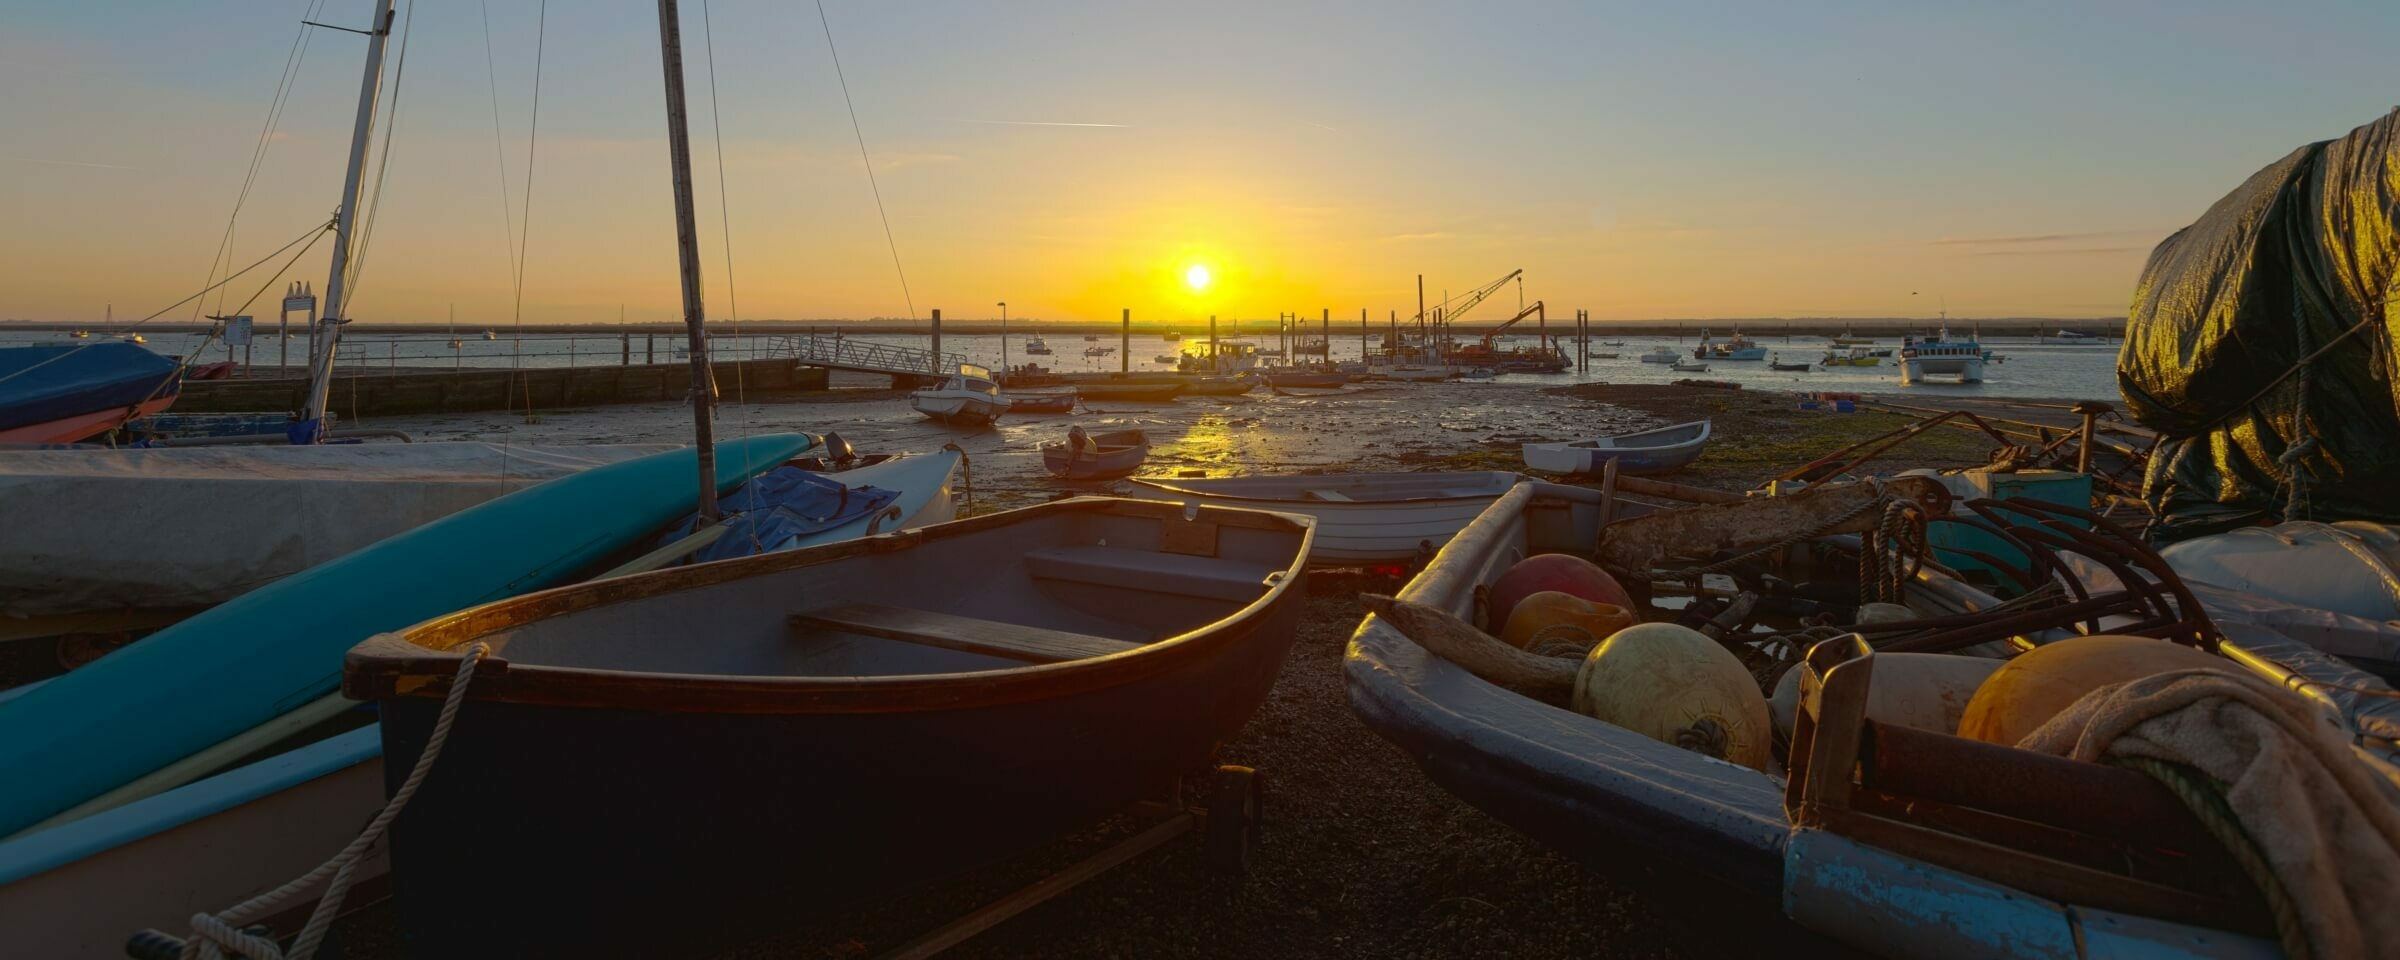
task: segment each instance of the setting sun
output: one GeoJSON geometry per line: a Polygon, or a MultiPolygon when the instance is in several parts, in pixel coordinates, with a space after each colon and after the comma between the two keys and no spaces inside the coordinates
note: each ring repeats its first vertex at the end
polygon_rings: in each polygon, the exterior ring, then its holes
{"type": "Polygon", "coordinates": [[[1205,291],[1210,285],[1212,279],[1210,269],[1205,264],[1193,264],[1185,271],[1184,280],[1188,288],[1195,292],[1205,291]]]}

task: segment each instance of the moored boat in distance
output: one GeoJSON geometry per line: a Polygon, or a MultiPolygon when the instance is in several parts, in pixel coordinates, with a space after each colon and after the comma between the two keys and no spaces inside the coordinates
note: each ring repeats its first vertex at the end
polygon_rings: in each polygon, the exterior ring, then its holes
{"type": "Polygon", "coordinates": [[[2060,329],[2053,335],[2042,335],[2036,338],[2038,343],[2044,345],[2083,345],[2106,344],[2106,338],[2071,330],[2060,329]]]}
{"type": "Polygon", "coordinates": [[[1070,480],[1110,479],[1129,475],[1141,467],[1151,446],[1145,431],[1132,429],[1088,435],[1078,426],[1073,428],[1067,440],[1044,443],[1040,447],[1045,468],[1053,475],[1070,480]]]}
{"type": "Polygon", "coordinates": [[[987,368],[971,364],[961,364],[956,372],[940,386],[916,390],[909,395],[912,408],[930,419],[963,426],[989,426],[1009,407],[1009,401],[1002,397],[987,368]]]}
{"type": "Polygon", "coordinates": [[[1681,359],[1681,355],[1672,348],[1662,345],[1644,353],[1639,358],[1641,362],[1655,364],[1675,364],[1681,359]]]}
{"type": "Polygon", "coordinates": [[[1671,369],[1680,372],[1706,372],[1710,369],[1708,363],[1676,359],[1671,362],[1671,369]]]}
{"type": "Polygon", "coordinates": [[[390,840],[400,928],[427,955],[705,952],[804,916],[914,893],[964,870],[1016,856],[1144,799],[1208,762],[1263,702],[1295,638],[1311,524],[1266,512],[1107,499],[1075,499],[815,549],[681,568],[471,608],[358,644],[344,667],[344,691],[381,705],[386,755],[413,764],[471,644],[493,648],[463,695],[474,730],[451,738],[390,840]],[[512,890],[507,924],[456,905],[460,885],[512,890]],[[610,870],[577,869],[596,837],[606,837],[610,870]],[[675,919],[621,928],[590,917],[635,914],[675,919]],[[505,829],[511,856],[491,857],[492,830],[505,829]]]}
{"type": "Polygon", "coordinates": [[[1973,336],[1953,341],[1945,325],[1932,338],[1920,339],[1912,335],[1904,339],[1899,356],[1902,386],[1920,384],[1933,377],[1955,377],[1960,384],[1981,383],[1987,358],[1986,352],[1973,336]]]}
{"type": "Polygon", "coordinates": [[[1029,337],[1023,347],[1024,352],[1030,355],[1053,355],[1054,351],[1040,335],[1036,334],[1029,337]]]}
{"type": "Polygon", "coordinates": [[[1608,461],[1616,461],[1620,474],[1637,476],[1670,473],[1687,465],[1702,453],[1711,436],[1712,424],[1708,419],[1579,441],[1525,443],[1520,454],[1529,469],[1569,475],[1600,474],[1608,461]]]}
{"type": "Polygon", "coordinates": [[[1336,389],[1346,386],[1350,375],[1344,373],[1278,372],[1265,375],[1265,380],[1270,388],[1277,390],[1296,389],[1336,389]]]}
{"type": "Polygon", "coordinates": [[[1814,363],[1806,362],[1788,363],[1780,361],[1779,353],[1771,356],[1769,360],[1769,368],[1776,371],[1795,372],[1811,371],[1814,367],[1814,363]]]}
{"type": "Polygon", "coordinates": [[[1404,564],[1429,556],[1494,499],[1524,478],[1505,471],[1274,475],[1217,478],[1133,479],[1130,496],[1191,504],[1262,509],[1316,517],[1316,540],[1308,562],[1318,566],[1404,564]]]}
{"type": "Polygon", "coordinates": [[[1076,393],[1069,391],[1053,393],[1020,395],[1009,398],[1009,412],[1019,414],[1069,413],[1073,411],[1078,398],[1076,393]]]}
{"type": "Polygon", "coordinates": [[[1882,365],[1882,360],[1875,352],[1866,348],[1854,346],[1845,353],[1827,352],[1821,362],[1825,366],[1875,367],[1882,365]]]}

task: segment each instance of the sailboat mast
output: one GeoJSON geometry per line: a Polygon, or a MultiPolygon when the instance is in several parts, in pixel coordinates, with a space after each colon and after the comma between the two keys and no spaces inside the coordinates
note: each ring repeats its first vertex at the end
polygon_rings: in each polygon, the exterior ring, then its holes
{"type": "Polygon", "coordinates": [[[315,443],[322,439],[340,325],[346,322],[344,278],[352,249],[352,235],[377,102],[387,39],[394,21],[396,0],[373,0],[374,14],[367,29],[368,47],[342,194],[335,224],[335,244],[331,255],[324,316],[319,323],[318,351],[311,359],[311,383],[293,438],[296,442],[315,443]]]}
{"type": "Polygon", "coordinates": [[[704,304],[696,230],[680,36],[678,0],[659,0],[660,31],[682,291],[692,373],[691,393],[699,482],[697,515],[705,522],[719,519],[712,427],[713,394],[704,325],[704,304]]]}

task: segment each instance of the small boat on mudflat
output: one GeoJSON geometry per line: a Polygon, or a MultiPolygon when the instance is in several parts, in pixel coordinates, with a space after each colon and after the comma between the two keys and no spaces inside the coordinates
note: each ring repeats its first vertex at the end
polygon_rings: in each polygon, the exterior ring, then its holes
{"type": "Polygon", "coordinates": [[[1183,391],[1185,395],[1220,396],[1235,396],[1250,392],[1257,385],[1258,379],[1245,375],[1218,377],[1198,377],[1186,383],[1183,391]]]}
{"type": "Polygon", "coordinates": [[[1179,382],[1154,383],[1148,382],[1079,383],[1076,390],[1080,398],[1087,403],[1098,401],[1131,402],[1169,402],[1186,391],[1186,384],[1179,382]]]}
{"type": "Polygon", "coordinates": [[[1010,399],[1009,412],[1019,414],[1033,413],[1040,414],[1073,412],[1078,396],[1072,392],[1043,394],[1017,396],[1010,399]]]}
{"type": "Polygon", "coordinates": [[[1310,523],[1260,511],[1079,498],[842,544],[685,567],[477,606],[358,644],[345,664],[344,691],[381,705],[385,751],[399,770],[416,761],[470,644],[491,645],[467,689],[458,728],[389,838],[400,928],[424,955],[693,954],[817,913],[886,900],[1028,851],[1126,807],[1206,764],[1263,702],[1295,638],[1310,523]],[[509,890],[506,924],[456,902],[462,889],[509,890]],[[593,916],[672,918],[672,923],[593,924],[593,916]]]}
{"type": "Polygon", "coordinates": [[[1150,444],[1144,431],[1138,429],[1115,431],[1089,436],[1091,447],[1080,450],[1076,441],[1082,432],[1078,426],[1068,440],[1041,444],[1044,466],[1052,475],[1071,480],[1107,479],[1126,476],[1139,469],[1146,459],[1150,444]]]}
{"type": "Polygon", "coordinates": [[[909,395],[912,408],[930,419],[962,426],[988,426],[1010,407],[1010,402],[1002,397],[987,368],[962,363],[953,375],[940,386],[916,390],[909,395]]]}
{"type": "Polygon", "coordinates": [[[1769,367],[1773,371],[1794,372],[1802,372],[1811,371],[1815,365],[1807,361],[1792,363],[1781,362],[1778,355],[1770,358],[1769,367]]]}
{"type": "Polygon", "coordinates": [[[59,444],[84,440],[169,407],[179,396],[181,368],[175,360],[123,340],[64,345],[36,345],[0,348],[0,442],[59,444]]]}
{"type": "Polygon", "coordinates": [[[1686,361],[1678,359],[1671,362],[1671,369],[1678,372],[1708,372],[1709,364],[1704,362],[1686,361]]]}
{"type": "Polygon", "coordinates": [[[1349,380],[1349,374],[1336,373],[1274,373],[1266,375],[1265,379],[1270,388],[1276,390],[1299,389],[1337,389],[1346,386],[1349,380]]]}
{"type": "Polygon", "coordinates": [[[1317,518],[1317,532],[1309,563],[1319,566],[1402,564],[1430,555],[1493,500],[1524,478],[1505,471],[1262,476],[1182,479],[1134,479],[1131,497],[1302,514],[1317,518]]]}
{"type": "Polygon", "coordinates": [[[1711,436],[1711,421],[1699,420],[1670,426],[1579,441],[1524,444],[1521,454],[1530,469],[1570,475],[1588,475],[1600,473],[1607,461],[1616,460],[1619,473],[1638,476],[1667,473],[1682,468],[1700,455],[1711,436]]]}

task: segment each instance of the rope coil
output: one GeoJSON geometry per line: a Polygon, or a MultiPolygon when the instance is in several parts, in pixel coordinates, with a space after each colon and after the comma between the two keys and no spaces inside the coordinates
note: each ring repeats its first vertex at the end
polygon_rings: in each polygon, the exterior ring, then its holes
{"type": "Polygon", "coordinates": [[[424,748],[403,784],[361,833],[340,852],[301,877],[217,914],[199,913],[191,916],[192,934],[185,942],[180,955],[184,960],[226,960],[232,956],[258,960],[303,960],[314,954],[329,929],[351,884],[354,868],[376,844],[419,789],[441,753],[463,702],[475,669],[491,648],[479,641],[466,649],[424,748]],[[243,928],[275,913],[320,884],[326,888],[287,955],[272,939],[245,932],[243,928]]]}

